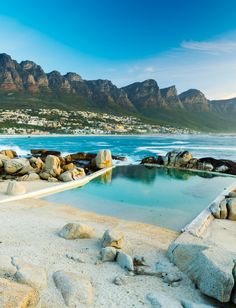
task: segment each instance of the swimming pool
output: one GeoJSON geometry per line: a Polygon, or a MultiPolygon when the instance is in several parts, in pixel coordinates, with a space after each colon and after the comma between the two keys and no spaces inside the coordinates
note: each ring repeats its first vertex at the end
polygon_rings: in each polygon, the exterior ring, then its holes
{"type": "Polygon", "coordinates": [[[69,204],[75,207],[100,214],[118,217],[118,218],[142,222],[157,225],[179,231],[194,218],[227,187],[236,181],[235,178],[230,177],[207,175],[200,173],[163,168],[158,168],[154,167],[150,168],[139,165],[132,165],[128,166],[120,166],[93,180],[85,186],[78,188],[69,190],[45,197],[46,200],[69,204]]]}

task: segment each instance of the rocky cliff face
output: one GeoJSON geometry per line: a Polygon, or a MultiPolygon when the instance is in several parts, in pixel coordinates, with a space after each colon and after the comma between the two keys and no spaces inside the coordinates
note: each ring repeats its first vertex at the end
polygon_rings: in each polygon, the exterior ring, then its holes
{"type": "Polygon", "coordinates": [[[203,114],[207,121],[211,121],[211,126],[216,125],[214,115],[218,114],[223,126],[225,121],[225,115],[232,117],[236,112],[236,98],[228,100],[213,101],[209,101],[200,90],[191,89],[178,95],[175,85],[160,90],[156,81],[151,79],[131,84],[122,88],[118,88],[110,80],[83,80],[81,76],[72,72],[62,75],[57,71],[53,71],[49,73],[45,73],[41,67],[32,61],[23,61],[19,63],[6,54],[0,54],[0,89],[2,108],[7,106],[10,99],[14,102],[14,97],[6,98],[9,92],[15,93],[22,97],[22,101],[17,100],[18,108],[25,108],[28,104],[25,97],[31,100],[30,105],[32,100],[37,104],[46,105],[52,108],[57,107],[66,108],[71,107],[77,109],[83,108],[96,109],[96,111],[117,112],[121,114],[132,114],[149,117],[156,120],[163,120],[167,123],[176,123],[180,124],[188,122],[193,127],[202,117],[197,119],[196,115],[203,114]],[[207,118],[205,115],[211,115],[207,118]]]}
{"type": "Polygon", "coordinates": [[[146,80],[143,82],[137,82],[122,88],[122,89],[127,95],[129,99],[133,104],[136,108],[136,109],[140,111],[147,112],[155,110],[166,107],[166,103],[161,94],[161,92],[155,80],[149,79],[150,80],[146,80]]]}

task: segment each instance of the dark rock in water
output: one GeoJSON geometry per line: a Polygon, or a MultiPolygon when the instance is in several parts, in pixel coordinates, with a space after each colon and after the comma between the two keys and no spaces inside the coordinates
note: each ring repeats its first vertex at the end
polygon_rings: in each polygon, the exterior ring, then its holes
{"type": "Polygon", "coordinates": [[[157,164],[157,160],[156,157],[152,156],[148,157],[147,157],[143,159],[142,158],[141,164],[157,164]]]}
{"type": "Polygon", "coordinates": [[[215,159],[211,157],[205,157],[207,158],[202,158],[198,160],[201,163],[206,163],[210,164],[214,167],[214,171],[216,171],[229,174],[236,175],[236,162],[234,162],[230,160],[219,159],[215,159]]]}
{"type": "Polygon", "coordinates": [[[154,164],[163,165],[164,163],[163,157],[161,156],[156,157],[152,156],[148,157],[147,157],[142,160],[140,164],[154,164]]]}
{"type": "Polygon", "coordinates": [[[47,157],[45,156],[51,155],[60,156],[61,154],[61,152],[59,151],[50,150],[42,149],[32,149],[31,152],[32,155],[42,156],[47,157]]]}

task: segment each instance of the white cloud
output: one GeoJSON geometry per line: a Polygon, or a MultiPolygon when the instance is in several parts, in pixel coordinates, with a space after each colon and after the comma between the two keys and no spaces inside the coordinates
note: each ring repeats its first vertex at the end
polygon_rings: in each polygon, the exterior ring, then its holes
{"type": "Polygon", "coordinates": [[[144,68],[144,73],[156,73],[157,72],[157,68],[152,66],[148,66],[144,68]]]}
{"type": "Polygon", "coordinates": [[[214,41],[184,41],[181,43],[181,47],[185,49],[188,49],[197,51],[204,52],[217,55],[219,54],[226,53],[231,53],[236,51],[236,40],[229,41],[225,40],[218,40],[214,41]]]}

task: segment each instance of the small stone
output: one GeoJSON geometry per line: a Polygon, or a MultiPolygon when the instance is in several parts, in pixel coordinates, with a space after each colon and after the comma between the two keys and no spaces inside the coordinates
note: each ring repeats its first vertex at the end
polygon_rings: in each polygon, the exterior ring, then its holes
{"type": "Polygon", "coordinates": [[[106,230],[103,235],[101,242],[102,242],[102,247],[107,247],[109,246],[114,247],[118,249],[122,249],[122,248],[124,244],[124,235],[122,233],[108,230],[106,230]]]}
{"type": "Polygon", "coordinates": [[[93,228],[85,224],[73,223],[69,223],[65,225],[59,233],[60,236],[66,239],[72,240],[70,239],[81,239],[90,238],[92,237],[93,229],[93,228]]]}
{"type": "Polygon", "coordinates": [[[36,173],[30,173],[28,174],[27,174],[17,178],[18,181],[32,181],[39,180],[40,178],[40,176],[36,173]]]}
{"type": "Polygon", "coordinates": [[[16,195],[21,195],[26,193],[26,189],[25,186],[20,183],[16,181],[10,181],[8,184],[6,192],[7,195],[15,196],[16,195]]]}
{"type": "Polygon", "coordinates": [[[101,253],[101,258],[103,262],[110,261],[115,261],[117,254],[117,250],[113,247],[104,247],[106,248],[102,248],[101,253]]]}
{"type": "Polygon", "coordinates": [[[132,256],[130,256],[122,251],[118,251],[117,258],[116,260],[118,264],[119,264],[121,268],[127,269],[129,271],[133,271],[134,269],[133,261],[131,257],[132,256]]]}
{"type": "Polygon", "coordinates": [[[127,282],[127,278],[124,276],[118,276],[114,278],[113,283],[116,285],[125,285],[127,282]]]}
{"type": "Polygon", "coordinates": [[[163,282],[170,284],[172,284],[174,282],[178,282],[182,280],[182,276],[181,274],[177,272],[172,272],[174,273],[166,273],[163,277],[163,282]]]}
{"type": "Polygon", "coordinates": [[[85,172],[83,168],[74,168],[74,169],[63,172],[59,177],[60,180],[64,182],[67,182],[80,179],[81,178],[86,176],[85,172]]]}
{"type": "Polygon", "coordinates": [[[0,276],[6,278],[13,277],[15,274],[17,270],[15,266],[12,264],[12,260],[10,256],[4,255],[0,255],[0,276]]]}

